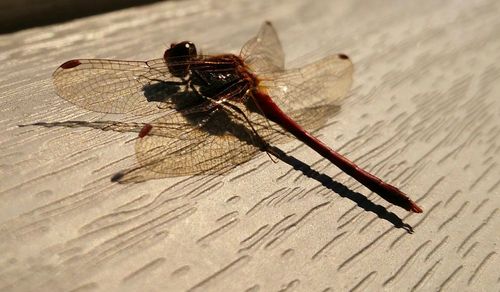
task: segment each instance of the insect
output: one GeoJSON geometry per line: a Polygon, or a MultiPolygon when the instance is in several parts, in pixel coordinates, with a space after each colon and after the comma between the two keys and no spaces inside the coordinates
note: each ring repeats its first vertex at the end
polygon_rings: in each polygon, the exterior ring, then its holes
{"type": "Polygon", "coordinates": [[[93,59],[74,59],[64,63],[53,73],[53,80],[58,96],[84,109],[96,112],[126,114],[130,116],[151,117],[151,121],[144,123],[105,121],[92,122],[74,121],[33,124],[47,126],[83,126],[123,132],[137,132],[138,136],[135,147],[138,166],[118,173],[111,180],[116,181],[136,180],[148,173],[159,177],[201,174],[221,174],[248,160],[262,150],[274,155],[271,145],[288,141],[293,137],[301,141],[349,175],[386,200],[409,211],[421,213],[422,209],[400,190],[362,169],[323,143],[307,131],[320,128],[338,109],[337,104],[344,98],[352,83],[353,66],[349,57],[343,54],[331,55],[302,68],[284,70],[284,53],[275,29],[270,22],[265,22],[256,36],[246,43],[239,54],[202,55],[198,53],[195,45],[188,41],[172,44],[164,53],[162,58],[146,61],[128,61],[93,59]]]}

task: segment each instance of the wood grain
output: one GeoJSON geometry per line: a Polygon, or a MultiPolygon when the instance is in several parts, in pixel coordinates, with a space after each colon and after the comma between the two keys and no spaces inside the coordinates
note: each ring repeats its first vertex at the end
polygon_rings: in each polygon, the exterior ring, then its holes
{"type": "Polygon", "coordinates": [[[496,1],[334,1],[232,1],[228,3],[202,0],[160,3],[0,36],[1,79],[0,84],[0,201],[0,287],[7,291],[302,291],[450,290],[495,291],[500,289],[499,262],[500,138],[500,7],[496,1]],[[236,52],[266,19],[273,21],[280,34],[288,59],[287,65],[302,65],[338,51],[348,54],[355,63],[354,87],[342,109],[319,133],[322,139],[357,163],[404,190],[425,209],[419,216],[389,205],[299,143],[293,142],[282,147],[285,162],[273,163],[263,154],[222,177],[202,176],[155,180],[137,184],[112,184],[109,176],[134,163],[133,135],[86,129],[16,127],[20,124],[41,121],[124,119],[118,116],[105,117],[76,108],[56,96],[51,86],[51,72],[65,60],[81,57],[144,59],[158,58],[169,43],[189,39],[208,52],[236,52]]]}

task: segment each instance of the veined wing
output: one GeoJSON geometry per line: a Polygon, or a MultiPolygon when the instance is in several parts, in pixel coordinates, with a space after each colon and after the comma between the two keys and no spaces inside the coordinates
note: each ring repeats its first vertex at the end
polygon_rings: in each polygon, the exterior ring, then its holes
{"type": "MultiPolygon", "coordinates": [[[[171,105],[170,97],[185,88],[185,81],[170,74],[168,68],[163,59],[156,59],[148,61],[131,61],[96,59],[76,59],[65,62],[53,73],[53,81],[57,94],[66,100],[82,108],[96,112],[109,113],[130,113],[136,115],[146,115],[157,112],[162,109],[171,105]]],[[[204,61],[200,58],[199,62],[204,61]]]]}
{"type": "MultiPolygon", "coordinates": [[[[140,167],[134,169],[129,173],[123,175],[122,181],[139,180],[149,172],[156,174],[154,178],[202,174],[222,174],[243,163],[249,161],[252,157],[265,150],[265,142],[274,145],[289,141],[292,137],[257,112],[250,111],[248,107],[239,102],[231,102],[232,107],[228,106],[207,111],[190,109],[188,113],[180,111],[174,111],[151,122],[151,130],[147,135],[137,140],[136,145],[136,156],[140,167]],[[239,110],[234,110],[237,106],[239,110]]],[[[320,106],[307,108],[291,112],[290,116],[309,130],[317,129],[326,123],[327,119],[337,112],[338,106],[320,106]]],[[[210,107],[210,103],[198,107],[201,109],[210,107]]]]}
{"type": "Polygon", "coordinates": [[[265,72],[282,72],[284,69],[284,54],[281,43],[276,31],[270,21],[265,21],[261,27],[257,35],[249,40],[241,49],[240,55],[248,66],[252,69],[254,73],[258,75],[265,72]]]}
{"type": "MultiPolygon", "coordinates": [[[[113,179],[117,181],[126,182],[140,181],[156,178],[202,174],[222,174],[249,160],[263,150],[264,141],[272,145],[288,142],[292,137],[257,112],[251,110],[241,102],[228,101],[233,106],[215,107],[213,101],[205,101],[184,110],[170,110],[163,116],[148,123],[142,123],[107,121],[88,122],[84,121],[70,121],[50,123],[36,123],[35,125],[50,127],[58,126],[71,127],[89,127],[106,131],[113,131],[131,133],[141,133],[145,127],[150,128],[145,136],[137,138],[135,147],[136,151],[137,165],[116,175],[113,179]]],[[[335,113],[338,107],[319,106],[291,112],[290,116],[310,131],[316,129],[325,123],[327,119],[335,113]]],[[[235,93],[230,91],[225,93],[229,95],[235,93]]]]}
{"type": "Polygon", "coordinates": [[[168,176],[178,176],[200,174],[220,174],[250,159],[260,151],[254,136],[240,120],[234,119],[227,111],[217,110],[207,114],[191,113],[187,115],[171,114],[158,118],[151,123],[152,129],[150,133],[136,142],[136,155],[139,165],[150,171],[168,176]]]}
{"type": "Polygon", "coordinates": [[[277,72],[265,74],[261,74],[259,77],[261,81],[259,85],[261,89],[267,92],[273,100],[284,111],[288,114],[301,109],[326,105],[339,105],[351,87],[353,71],[353,65],[349,58],[342,54],[329,56],[301,68],[293,69],[283,72],[277,72]]]}

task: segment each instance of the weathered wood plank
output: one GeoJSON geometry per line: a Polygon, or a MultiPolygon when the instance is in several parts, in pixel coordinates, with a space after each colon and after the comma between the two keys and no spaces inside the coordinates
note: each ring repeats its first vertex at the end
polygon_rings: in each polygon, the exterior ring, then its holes
{"type": "Polygon", "coordinates": [[[377,1],[316,1],[314,5],[307,1],[232,1],[228,3],[205,1],[168,2],[0,36],[1,81],[0,182],[0,253],[0,288],[14,291],[53,290],[96,291],[122,290],[264,291],[411,290],[464,289],[474,291],[499,289],[498,271],[500,168],[500,66],[500,30],[499,5],[494,1],[403,2],[383,0],[377,1]],[[110,184],[110,175],[134,162],[133,135],[85,129],[49,128],[17,128],[18,124],[40,121],[85,120],[103,118],[66,103],[53,94],[51,72],[65,60],[80,57],[147,59],[160,57],[169,43],[186,39],[194,41],[207,52],[237,51],[267,18],[278,28],[290,64],[302,65],[331,53],[345,52],[355,63],[354,88],[341,110],[320,133],[322,139],[364,167],[400,187],[423,206],[424,214],[414,215],[389,205],[297,142],[284,145],[292,165],[303,167],[299,172],[286,163],[273,163],[264,154],[222,177],[193,177],[155,180],[137,184],[110,184]],[[412,226],[416,232],[408,234],[404,224],[412,226]]]}

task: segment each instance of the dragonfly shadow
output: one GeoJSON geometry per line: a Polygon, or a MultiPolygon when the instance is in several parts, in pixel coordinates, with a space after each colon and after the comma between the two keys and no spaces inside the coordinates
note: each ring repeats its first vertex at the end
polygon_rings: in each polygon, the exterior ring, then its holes
{"type": "Polygon", "coordinates": [[[384,207],[374,203],[365,196],[348,188],[347,186],[332,179],[332,178],[313,169],[310,166],[294,157],[287,154],[278,148],[271,145],[270,151],[282,161],[288,164],[297,170],[301,171],[304,175],[317,181],[327,188],[333,191],[342,197],[350,199],[366,211],[375,213],[378,217],[387,221],[394,225],[394,227],[403,229],[412,234],[414,229],[395,214],[389,211],[384,207]]]}
{"type": "MultiPolygon", "coordinates": [[[[223,110],[214,111],[209,109],[187,114],[180,114],[176,116],[195,129],[194,133],[201,138],[196,139],[199,145],[185,142],[173,136],[164,136],[161,127],[170,125],[172,121],[165,118],[160,118],[146,137],[136,140],[140,147],[136,147],[136,157],[140,162],[133,167],[116,173],[110,180],[121,183],[135,183],[160,178],[201,174],[221,175],[250,159],[265,149],[295,169],[299,170],[306,176],[314,179],[343,197],[350,199],[365,210],[376,214],[380,218],[391,222],[395,227],[404,229],[411,234],[414,230],[395,214],[372,202],[362,194],[352,191],[344,185],[335,181],[328,176],[315,171],[303,162],[266,143],[262,139],[278,144],[287,141],[289,137],[282,133],[275,135],[268,136],[268,123],[263,122],[263,117],[257,111],[257,118],[253,125],[263,136],[255,135],[248,123],[244,118],[235,119],[234,113],[223,110]],[[223,137],[226,143],[231,144],[232,148],[221,148],[218,152],[213,149],[209,152],[203,150],[203,143],[209,144],[215,137],[223,137]],[[192,157],[207,157],[205,164],[197,163],[194,168],[189,168],[189,163],[180,159],[179,152],[188,153],[181,158],[192,157]],[[238,150],[238,155],[229,155],[234,149],[238,150]],[[229,139],[228,133],[235,138],[229,139]]],[[[195,93],[185,89],[187,84],[179,82],[157,82],[144,87],[144,95],[149,102],[155,102],[159,108],[169,108],[181,113],[183,109],[188,109],[206,102],[206,99],[195,93]]],[[[84,121],[46,122],[29,124],[47,127],[88,127],[106,131],[129,132],[139,132],[144,124],[138,123],[126,123],[111,121],[88,122],[84,121]]],[[[338,106],[322,106],[292,113],[301,123],[317,128],[338,111],[338,106]],[[304,119],[308,116],[314,116],[312,120],[304,119]],[[312,115],[310,109],[314,110],[312,115]]],[[[246,114],[253,114],[247,110],[246,114]]]]}
{"type": "MultiPolygon", "coordinates": [[[[235,119],[235,113],[230,113],[224,109],[216,111],[209,109],[183,115],[182,109],[189,109],[203,103],[207,100],[195,93],[185,89],[185,84],[178,82],[157,82],[144,87],[144,95],[149,102],[156,102],[158,107],[172,109],[181,114],[176,116],[195,129],[198,144],[187,143],[173,136],[165,136],[161,127],[170,125],[172,121],[167,119],[168,115],[156,121],[150,133],[143,138],[136,140],[141,147],[136,147],[136,156],[139,161],[138,165],[117,173],[110,179],[115,182],[126,183],[144,182],[148,180],[169,177],[202,174],[221,175],[250,159],[265,149],[286,163],[340,195],[353,201],[364,210],[375,213],[379,218],[389,221],[397,228],[404,228],[408,233],[412,233],[413,229],[394,213],[390,212],[385,208],[372,202],[362,194],[353,191],[344,185],[335,181],[326,175],[319,173],[303,162],[266,143],[262,139],[278,144],[287,141],[289,137],[282,133],[272,136],[266,135],[269,124],[262,121],[263,117],[258,118],[252,126],[258,130],[262,130],[263,136],[255,135],[247,121],[243,118],[235,119]],[[206,152],[203,147],[198,147],[210,142],[214,136],[224,138],[225,143],[230,143],[233,149],[237,149],[239,155],[228,155],[232,151],[222,147],[219,151],[206,152]],[[208,153],[213,156],[208,157],[205,164],[198,163],[195,167],[189,168],[189,163],[182,160],[178,154],[183,152],[188,153],[181,158],[196,157],[195,151],[199,151],[198,157],[207,157],[208,153]],[[231,141],[228,134],[235,138],[231,141]],[[216,161],[213,164],[207,161],[216,161]]],[[[144,124],[134,123],[130,124],[111,121],[88,122],[82,121],[65,121],[67,122],[39,123],[30,124],[48,127],[60,126],[69,127],[90,127],[106,131],[131,132],[139,132],[144,124]]],[[[292,113],[302,123],[317,128],[338,111],[338,106],[322,106],[315,108],[310,108],[307,115],[305,110],[292,113]],[[302,117],[314,116],[314,123],[302,117]],[[312,116],[310,109],[314,110],[312,116]]],[[[246,114],[253,114],[247,110],[246,114]]]]}
{"type": "Polygon", "coordinates": [[[165,97],[169,97],[173,94],[178,93],[181,89],[181,83],[179,82],[160,81],[143,86],[143,93],[145,97],[148,102],[163,102],[165,99],[165,97]]]}
{"type": "Polygon", "coordinates": [[[143,87],[143,95],[148,102],[155,103],[160,109],[169,108],[179,110],[185,109],[202,103],[207,100],[200,95],[187,88],[187,82],[161,81],[160,79],[159,81],[148,84],[143,87]]]}

